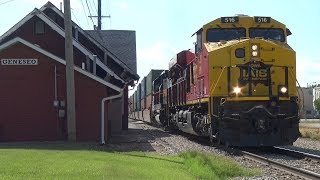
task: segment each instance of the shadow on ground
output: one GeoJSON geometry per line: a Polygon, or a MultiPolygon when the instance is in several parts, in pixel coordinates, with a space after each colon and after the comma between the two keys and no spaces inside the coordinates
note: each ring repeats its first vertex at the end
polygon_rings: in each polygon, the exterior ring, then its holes
{"type": "Polygon", "coordinates": [[[81,150],[104,151],[111,152],[115,151],[119,152],[140,151],[156,151],[157,148],[164,148],[155,143],[155,137],[159,138],[169,136],[171,135],[169,134],[157,129],[149,129],[145,130],[141,129],[133,128],[126,131],[122,131],[122,134],[113,135],[108,142],[104,145],[102,145],[98,142],[79,142],[75,143],[63,141],[47,141],[41,142],[37,141],[33,142],[0,142],[0,149],[33,149],[56,150],[81,150]]]}

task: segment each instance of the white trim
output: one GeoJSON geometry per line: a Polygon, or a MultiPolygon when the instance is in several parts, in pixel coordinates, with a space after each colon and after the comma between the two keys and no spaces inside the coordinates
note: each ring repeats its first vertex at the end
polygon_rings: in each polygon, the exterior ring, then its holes
{"type": "MultiPolygon", "coordinates": [[[[0,37],[0,42],[6,37],[13,33],[14,32],[29,20],[36,15],[37,16],[41,19],[54,30],[63,37],[65,38],[65,32],[55,23],[49,18],[41,11],[37,9],[34,9],[33,11],[29,13],[29,14],[16,24],[4,34],[0,37]]],[[[109,74],[119,80],[123,83],[125,83],[125,81],[117,75],[114,72],[101,62],[102,61],[98,58],[97,64],[109,74]]],[[[73,39],[73,45],[86,55],[88,55],[91,60],[93,61],[93,54],[78,42],[77,41],[73,39]]]]}
{"type": "MultiPolygon", "coordinates": [[[[65,32],[57,25],[53,22],[48,17],[43,14],[37,14],[37,16],[50,26],[50,27],[58,33],[63,37],[65,38],[65,32]]],[[[73,40],[73,45],[77,48],[83,53],[86,55],[88,55],[91,60],[94,61],[93,54],[88,50],[81,44],[74,39],[73,40]]],[[[98,65],[103,69],[109,74],[119,80],[123,83],[125,83],[125,81],[123,80],[110,69],[105,65],[103,64],[99,58],[97,58],[97,65],[98,65]]]]}
{"type": "MultiPolygon", "coordinates": [[[[39,52],[56,61],[64,65],[66,64],[65,60],[62,59],[49,52],[44,50],[39,47],[34,45],[27,41],[20,38],[21,37],[17,37],[1,45],[0,46],[0,51],[13,45],[19,42],[39,52]]],[[[84,75],[104,85],[113,89],[118,92],[122,91],[120,90],[122,89],[110,83],[105,81],[98,77],[76,66],[74,66],[74,70],[75,70],[84,75]]]]}
{"type": "MultiPolygon", "coordinates": [[[[109,56],[113,59],[117,61],[117,63],[122,64],[121,66],[123,67],[132,74],[134,75],[137,74],[132,71],[125,63],[120,60],[107,49],[99,43],[89,35],[79,26],[75,23],[73,21],[73,25],[76,27],[78,27],[78,30],[92,42],[96,45],[103,50],[104,49],[108,56],[109,56]]],[[[64,14],[55,6],[53,4],[49,4],[49,2],[43,6],[39,9],[43,12],[46,8],[50,8],[55,12],[60,15],[60,17],[64,18],[64,14]]]]}

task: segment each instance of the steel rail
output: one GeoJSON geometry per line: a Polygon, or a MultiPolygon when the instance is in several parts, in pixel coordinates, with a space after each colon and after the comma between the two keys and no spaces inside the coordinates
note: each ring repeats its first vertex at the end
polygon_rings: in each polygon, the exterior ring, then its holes
{"type": "Polygon", "coordinates": [[[292,156],[292,157],[303,158],[309,159],[317,162],[320,162],[320,156],[304,152],[299,151],[297,150],[289,149],[281,147],[273,147],[276,151],[282,154],[292,156]]]}
{"type": "Polygon", "coordinates": [[[314,172],[286,165],[269,159],[262,156],[257,155],[246,151],[240,151],[240,154],[244,156],[245,158],[250,159],[263,164],[271,166],[275,168],[289,173],[300,177],[306,179],[312,179],[310,180],[316,179],[320,179],[320,174],[318,174],[314,172]]]}

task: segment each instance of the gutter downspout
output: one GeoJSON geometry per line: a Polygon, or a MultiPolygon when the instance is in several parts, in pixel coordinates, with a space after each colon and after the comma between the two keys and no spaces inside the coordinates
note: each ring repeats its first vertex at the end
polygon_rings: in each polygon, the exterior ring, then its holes
{"type": "Polygon", "coordinates": [[[104,112],[105,108],[105,101],[113,100],[114,99],[120,98],[124,95],[123,94],[124,89],[126,86],[125,84],[124,88],[122,88],[119,93],[119,94],[112,96],[103,98],[101,101],[101,141],[101,145],[104,145],[105,143],[105,116],[104,118],[105,110],[104,112]]]}

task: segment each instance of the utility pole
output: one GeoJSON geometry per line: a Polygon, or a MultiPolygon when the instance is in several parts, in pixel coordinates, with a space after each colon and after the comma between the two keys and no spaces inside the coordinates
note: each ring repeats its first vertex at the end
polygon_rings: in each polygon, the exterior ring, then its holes
{"type": "Polygon", "coordinates": [[[98,19],[98,23],[97,30],[101,30],[102,25],[101,20],[103,18],[111,18],[110,14],[109,16],[102,16],[101,13],[101,0],[98,0],[98,16],[89,16],[87,17],[93,18],[93,17],[98,19]]]}
{"type": "Polygon", "coordinates": [[[101,0],[98,0],[98,30],[101,30],[101,0]]]}
{"type": "Polygon", "coordinates": [[[68,136],[68,140],[71,141],[76,141],[76,125],[75,104],[75,97],[74,76],[74,64],[73,55],[72,30],[71,11],[70,4],[70,0],[64,0],[64,14],[65,36],[65,48],[66,70],[66,80],[67,102],[67,116],[68,136]]]}

